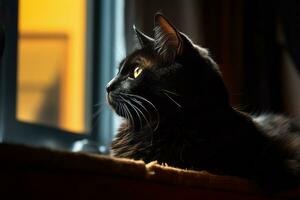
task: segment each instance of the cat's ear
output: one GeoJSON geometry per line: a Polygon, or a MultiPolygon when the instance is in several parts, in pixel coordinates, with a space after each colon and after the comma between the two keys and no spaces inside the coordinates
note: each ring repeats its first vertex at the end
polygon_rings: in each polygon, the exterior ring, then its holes
{"type": "Polygon", "coordinates": [[[140,47],[144,47],[146,46],[154,43],[154,39],[153,39],[150,37],[144,34],[144,33],[137,29],[135,25],[133,25],[133,29],[135,33],[140,45],[142,46],[140,47]]]}
{"type": "Polygon", "coordinates": [[[162,14],[158,13],[155,16],[154,40],[155,42],[155,49],[159,55],[161,55],[165,60],[169,62],[173,62],[174,61],[176,56],[181,54],[182,50],[182,39],[179,32],[162,14]]]}

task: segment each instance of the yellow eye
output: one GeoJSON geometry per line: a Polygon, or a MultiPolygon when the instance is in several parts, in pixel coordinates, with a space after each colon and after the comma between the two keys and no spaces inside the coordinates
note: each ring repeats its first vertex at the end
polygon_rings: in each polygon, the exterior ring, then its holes
{"type": "Polygon", "coordinates": [[[134,70],[133,74],[134,78],[136,78],[140,75],[143,70],[142,68],[138,67],[137,66],[134,70]]]}

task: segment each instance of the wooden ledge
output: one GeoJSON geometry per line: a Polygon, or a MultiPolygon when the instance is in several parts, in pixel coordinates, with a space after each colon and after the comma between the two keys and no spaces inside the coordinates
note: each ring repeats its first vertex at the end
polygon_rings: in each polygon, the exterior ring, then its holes
{"type": "MultiPolygon", "coordinates": [[[[125,197],[133,199],[147,199],[141,195],[146,194],[150,198],[149,194],[145,193],[150,189],[155,189],[154,194],[159,193],[160,197],[178,199],[189,194],[192,197],[201,197],[205,199],[213,199],[219,196],[226,197],[230,199],[269,199],[274,196],[263,194],[253,182],[235,177],[214,175],[204,171],[196,171],[180,169],[166,166],[159,165],[154,162],[146,164],[142,161],[137,161],[85,153],[75,153],[39,148],[27,147],[18,145],[4,144],[0,144],[0,186],[5,194],[21,194],[26,196],[30,195],[34,197],[38,194],[42,195],[46,194],[50,197],[55,194],[65,195],[74,199],[86,199],[84,193],[97,196],[102,195],[106,197],[125,197]],[[22,190],[18,193],[11,193],[16,190],[22,190]],[[74,187],[79,189],[73,191],[74,187]],[[79,191],[83,196],[78,195],[79,191]]],[[[300,198],[300,187],[296,190],[284,192],[276,195],[277,198],[300,198]]]]}

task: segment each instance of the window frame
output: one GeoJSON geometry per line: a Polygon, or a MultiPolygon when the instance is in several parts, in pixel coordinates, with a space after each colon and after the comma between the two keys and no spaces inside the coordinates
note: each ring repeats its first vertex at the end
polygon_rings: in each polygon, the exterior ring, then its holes
{"type": "Polygon", "coordinates": [[[0,141],[7,143],[14,143],[35,146],[39,146],[67,150],[71,150],[74,142],[85,139],[99,143],[97,144],[108,146],[112,138],[113,124],[113,117],[111,112],[107,109],[100,113],[99,120],[92,120],[90,116],[93,112],[93,105],[97,104],[101,99],[105,99],[105,85],[114,73],[114,68],[109,66],[113,61],[113,48],[109,48],[109,51],[103,50],[114,42],[112,34],[113,29],[116,1],[106,0],[87,0],[87,51],[86,53],[87,57],[86,62],[87,80],[91,80],[86,89],[87,101],[87,106],[88,110],[85,114],[85,119],[91,122],[91,130],[85,134],[77,134],[57,128],[31,123],[23,122],[16,119],[17,71],[18,19],[18,0],[0,0],[0,23],[3,24],[5,31],[5,48],[1,63],[0,86],[0,141]]]}

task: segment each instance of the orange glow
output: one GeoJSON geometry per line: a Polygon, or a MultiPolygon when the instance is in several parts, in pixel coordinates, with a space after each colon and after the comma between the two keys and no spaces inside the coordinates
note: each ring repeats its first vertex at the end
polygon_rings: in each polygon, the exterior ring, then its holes
{"type": "Polygon", "coordinates": [[[20,0],[19,15],[19,32],[20,38],[19,42],[18,87],[17,118],[23,121],[48,124],[45,122],[41,122],[38,114],[41,110],[42,102],[52,97],[47,96],[45,88],[49,88],[57,80],[59,85],[57,108],[57,127],[78,133],[82,133],[87,130],[85,122],[85,48],[86,12],[86,0],[20,0]],[[22,91],[23,85],[32,85],[36,84],[39,91],[34,92],[35,96],[22,91]],[[41,66],[34,67],[38,61],[41,66]],[[46,59],[38,59],[42,57],[46,59]]]}

